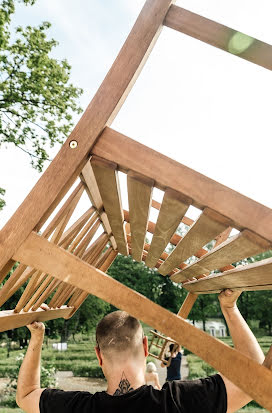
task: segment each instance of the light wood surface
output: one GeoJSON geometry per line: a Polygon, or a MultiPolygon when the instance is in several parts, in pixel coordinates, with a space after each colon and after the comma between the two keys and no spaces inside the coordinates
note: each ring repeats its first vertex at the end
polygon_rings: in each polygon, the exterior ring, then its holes
{"type": "Polygon", "coordinates": [[[189,293],[188,293],[180,309],[177,314],[178,316],[184,318],[185,320],[188,316],[198,296],[197,294],[189,293]]]}
{"type": "Polygon", "coordinates": [[[65,306],[57,310],[51,309],[45,311],[41,309],[35,311],[31,311],[27,313],[15,313],[11,310],[5,310],[0,312],[0,332],[24,326],[30,324],[35,321],[45,321],[65,317],[71,313],[72,308],[65,306]]]}
{"type": "Polygon", "coordinates": [[[130,221],[131,236],[132,238],[131,242],[132,254],[133,259],[137,261],[142,261],[142,253],[145,241],[146,234],[150,209],[152,200],[152,193],[154,182],[144,177],[131,173],[129,173],[127,177],[128,199],[129,203],[130,221]]]}
{"type": "Polygon", "coordinates": [[[79,232],[81,230],[88,220],[92,215],[94,213],[95,209],[94,207],[91,207],[73,224],[65,231],[60,240],[58,245],[62,246],[66,249],[74,238],[79,232]]]}
{"type": "Polygon", "coordinates": [[[172,190],[166,189],[164,196],[157,220],[154,233],[145,263],[148,267],[153,267],[156,265],[157,261],[167,246],[180,223],[182,218],[187,210],[190,204],[191,200],[172,190]]]}
{"type": "Polygon", "coordinates": [[[234,54],[239,57],[261,66],[270,70],[272,69],[272,47],[271,45],[251,37],[242,33],[189,11],[179,7],[172,5],[169,10],[164,21],[164,25],[188,35],[211,45],[227,52],[234,54]],[[250,46],[245,48],[241,47],[241,42],[248,44],[250,46]],[[235,35],[237,38],[237,46],[235,47],[235,35]]]}
{"type": "Polygon", "coordinates": [[[233,221],[231,225],[240,230],[246,228],[266,239],[272,243],[272,210],[255,201],[250,199],[231,189],[175,161],[129,138],[110,128],[105,128],[96,144],[92,150],[93,153],[107,160],[116,162],[120,170],[124,172],[131,170],[135,172],[149,177],[155,181],[155,186],[163,190],[170,188],[187,196],[193,200],[193,205],[203,210],[206,206],[214,210],[233,221]]]}
{"type": "Polygon", "coordinates": [[[182,286],[188,290],[197,294],[219,292],[226,288],[248,290],[260,290],[271,289],[272,285],[272,257],[267,259],[246,265],[241,265],[231,270],[222,273],[209,275],[203,279],[192,281],[190,281],[182,286]]]}
{"type": "Polygon", "coordinates": [[[212,270],[216,270],[245,258],[258,254],[269,249],[271,245],[265,240],[260,240],[259,244],[257,241],[260,238],[246,230],[244,231],[226,241],[210,251],[196,262],[188,266],[184,269],[172,276],[172,281],[177,282],[181,282],[185,280],[211,271],[212,270]]]}
{"type": "Polygon", "coordinates": [[[93,145],[105,126],[111,124],[136,80],[160,33],[165,16],[173,0],[148,0],[145,4],[122,48],[107,75],[73,131],[59,152],[26,199],[0,233],[0,270],[8,262],[18,247],[34,229],[38,231],[73,183],[85,164],[93,145]],[[69,146],[72,140],[77,141],[77,147],[73,149],[69,146]]]}
{"type": "Polygon", "coordinates": [[[210,210],[208,207],[203,212],[190,228],[183,238],[169,256],[163,265],[160,267],[159,272],[164,275],[166,275],[181,263],[190,257],[196,254],[199,249],[215,238],[215,237],[229,226],[230,220],[227,219],[214,211],[210,210]]]}
{"type": "MultiPolygon", "coordinates": [[[[113,233],[106,213],[103,210],[103,202],[99,190],[96,179],[94,175],[93,169],[89,160],[88,161],[82,170],[81,175],[80,174],[81,180],[85,183],[86,191],[92,203],[96,208],[98,212],[105,232],[107,232],[109,236],[113,233]]],[[[112,237],[111,242],[114,249],[117,249],[117,245],[115,240],[113,236],[112,237]]]]}
{"type": "Polygon", "coordinates": [[[113,235],[117,245],[118,251],[124,255],[128,255],[128,252],[124,227],[124,220],[123,209],[121,204],[121,200],[118,175],[117,172],[117,164],[106,162],[101,159],[92,156],[91,163],[93,170],[99,189],[102,199],[104,208],[109,220],[113,235]]]}
{"type": "Polygon", "coordinates": [[[123,310],[127,311],[133,316],[141,320],[164,334],[168,335],[210,364],[259,403],[267,409],[272,410],[271,388],[272,378],[272,371],[250,359],[241,353],[202,331],[189,324],[183,319],[156,304],[134,291],[57,246],[40,237],[35,233],[31,233],[13,258],[47,273],[54,273],[57,278],[79,288],[83,287],[86,292],[93,294],[123,310]],[[42,249],[43,255],[36,253],[42,249]]]}

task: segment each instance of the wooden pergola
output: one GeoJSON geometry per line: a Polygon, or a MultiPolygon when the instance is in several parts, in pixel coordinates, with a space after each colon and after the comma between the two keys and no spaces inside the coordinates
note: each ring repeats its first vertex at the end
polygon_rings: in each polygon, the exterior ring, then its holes
{"type": "MultiPolygon", "coordinates": [[[[164,25],[181,32],[268,69],[272,70],[272,46],[251,37],[246,49],[237,51],[230,48],[230,43],[236,31],[176,6],[169,0],[147,0],[132,30],[103,82],[82,117],[54,160],[22,204],[0,233],[0,282],[6,280],[0,291],[1,306],[22,286],[29,281],[15,309],[0,312],[0,331],[23,326],[35,320],[47,320],[60,317],[69,318],[74,314],[89,294],[93,294],[138,318],[180,343],[209,363],[268,410],[272,411],[272,371],[189,324],[185,320],[199,294],[216,293],[225,288],[244,290],[272,290],[272,258],[244,266],[233,267],[232,263],[270,249],[272,241],[272,210],[178,163],[110,128],[111,124],[140,72],[164,25]],[[182,285],[189,292],[177,316],[108,276],[106,272],[118,253],[125,255],[131,254],[134,260],[143,261],[150,267],[156,267],[161,274],[182,285]],[[123,211],[119,187],[118,170],[127,174],[129,211],[123,211]],[[84,191],[89,195],[90,206],[81,217],[71,223],[70,219],[84,191]],[[203,211],[195,223],[185,215],[190,204],[203,211]],[[165,192],[161,205],[151,198],[154,186],[165,192]],[[184,238],[175,232],[182,221],[190,227],[184,238]],[[150,207],[159,210],[157,223],[149,222],[150,207]],[[204,247],[210,240],[216,240],[215,248],[208,252],[204,247]],[[187,266],[185,262],[191,255],[198,258],[193,264],[187,266]],[[39,306],[47,300],[50,310],[44,312],[39,306]],[[19,266],[6,281],[7,275],[17,261],[19,266]],[[175,246],[169,256],[165,250],[169,242],[175,246]],[[147,231],[153,235],[151,244],[145,242],[147,231]],[[238,236],[228,237],[232,228],[239,230],[238,236]],[[59,205],[70,189],[70,195],[58,210],[59,205]],[[102,234],[97,238],[96,233],[103,227],[102,234]],[[77,186],[71,188],[79,178],[77,186]]],[[[270,349],[266,362],[271,365],[272,353],[270,349]]]]}

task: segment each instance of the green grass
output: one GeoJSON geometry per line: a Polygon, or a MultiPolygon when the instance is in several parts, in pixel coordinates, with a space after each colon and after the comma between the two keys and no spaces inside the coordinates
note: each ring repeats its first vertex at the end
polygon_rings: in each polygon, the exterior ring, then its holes
{"type": "Polygon", "coordinates": [[[2,407],[0,408],[1,413],[24,413],[24,411],[18,408],[8,408],[2,407]]]}

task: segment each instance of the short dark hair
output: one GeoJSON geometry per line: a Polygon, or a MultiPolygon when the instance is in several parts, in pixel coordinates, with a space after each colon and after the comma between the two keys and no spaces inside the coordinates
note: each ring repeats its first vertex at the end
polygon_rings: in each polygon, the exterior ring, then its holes
{"type": "Polygon", "coordinates": [[[122,353],[129,351],[131,355],[135,355],[138,351],[140,342],[142,342],[143,334],[142,328],[140,322],[135,318],[123,311],[114,311],[103,318],[98,324],[96,330],[96,341],[98,346],[105,355],[109,355],[114,352],[115,354],[122,353]]]}

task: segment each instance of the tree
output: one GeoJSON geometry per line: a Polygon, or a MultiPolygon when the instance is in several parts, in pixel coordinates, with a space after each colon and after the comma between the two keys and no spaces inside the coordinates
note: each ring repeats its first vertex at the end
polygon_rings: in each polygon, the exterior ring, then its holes
{"type": "MultiPolygon", "coordinates": [[[[52,50],[58,43],[53,39],[48,40],[46,34],[51,24],[45,21],[37,27],[17,27],[12,35],[10,29],[11,17],[15,10],[16,0],[2,0],[0,11],[0,70],[1,74],[0,93],[0,146],[4,144],[12,144],[29,154],[32,166],[41,172],[45,161],[49,159],[48,148],[53,146],[57,143],[62,143],[73,125],[72,112],[80,113],[81,109],[77,106],[77,100],[83,91],[69,83],[70,71],[71,67],[66,60],[59,61],[49,56],[52,50]]],[[[20,0],[27,5],[33,5],[36,0],[20,0]]]]}
{"type": "MultiPolygon", "coordinates": [[[[0,198],[0,211],[4,208],[5,204],[5,200],[1,197],[0,198]]],[[[0,187],[0,195],[4,196],[3,195],[5,194],[5,190],[4,189],[0,187]]]]}

